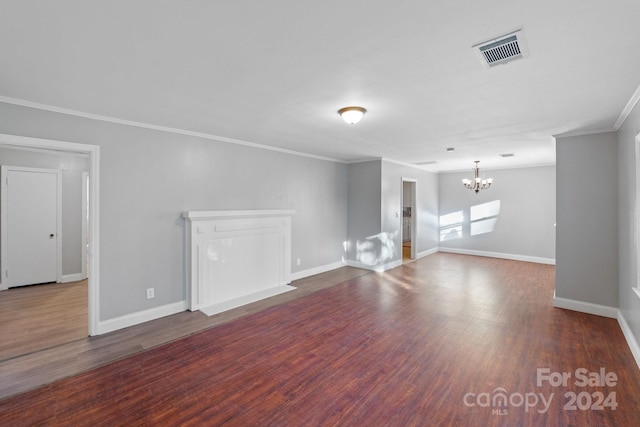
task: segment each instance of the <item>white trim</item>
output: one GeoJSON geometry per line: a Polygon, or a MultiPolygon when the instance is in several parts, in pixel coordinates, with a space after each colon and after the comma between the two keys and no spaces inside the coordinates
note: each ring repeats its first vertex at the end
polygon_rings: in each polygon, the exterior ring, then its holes
{"type": "Polygon", "coordinates": [[[620,310],[618,310],[617,319],[624,336],[627,342],[637,364],[640,369],[640,347],[624,316],[620,310]]]}
{"type": "MultiPolygon", "coordinates": [[[[369,265],[356,261],[350,260],[346,260],[345,263],[347,266],[364,269],[370,271],[383,272],[397,267],[402,266],[402,260],[397,260],[381,265],[369,265]]],[[[422,258],[433,254],[438,252],[440,248],[433,248],[426,251],[420,252],[416,255],[416,259],[422,258]]]]}
{"type": "Polygon", "coordinates": [[[637,341],[622,312],[618,308],[607,306],[580,301],[557,297],[554,294],[553,303],[553,307],[564,309],[610,318],[617,319],[620,327],[638,367],[640,368],[640,346],[637,341]]]}
{"type": "Polygon", "coordinates": [[[209,306],[198,308],[201,312],[208,316],[210,316],[230,310],[265,299],[291,291],[296,290],[295,286],[283,285],[276,287],[267,289],[254,293],[229,300],[209,306]]]}
{"type": "MultiPolygon", "coordinates": [[[[633,233],[635,253],[636,255],[636,265],[638,265],[640,260],[640,166],[640,133],[635,138],[635,184],[635,199],[633,216],[634,220],[633,225],[634,233],[633,233]]],[[[640,268],[636,268],[636,280],[632,288],[639,297],[640,295],[640,268]]]]}
{"type": "Polygon", "coordinates": [[[182,216],[185,218],[194,219],[221,218],[226,218],[224,219],[241,217],[266,216],[289,216],[295,214],[295,210],[226,210],[221,211],[191,211],[183,212],[182,216]]]}
{"type": "Polygon", "coordinates": [[[63,242],[62,228],[62,170],[56,170],[57,184],[57,196],[56,194],[57,200],[57,213],[56,211],[57,218],[57,222],[56,226],[57,230],[56,240],[57,250],[57,281],[58,283],[62,282],[62,240],[63,242]]]}
{"type": "Polygon", "coordinates": [[[347,260],[346,262],[347,266],[359,268],[372,271],[378,272],[382,272],[398,267],[402,265],[402,260],[397,260],[381,265],[370,265],[362,263],[358,261],[347,260]]]}
{"type": "MultiPolygon", "coordinates": [[[[36,148],[19,146],[15,145],[11,145],[9,148],[16,151],[21,151],[37,153],[51,154],[52,149],[36,148]]],[[[71,157],[76,157],[86,159],[88,159],[88,155],[85,153],[70,151],[65,151],[65,154],[71,157]]],[[[5,144],[8,146],[10,144],[5,144]]]]}
{"type": "Polygon", "coordinates": [[[439,248],[436,247],[436,248],[429,249],[429,250],[418,253],[416,259],[419,259],[424,257],[429,256],[438,252],[439,252],[439,248]]]}
{"type": "Polygon", "coordinates": [[[554,295],[553,302],[554,307],[595,315],[611,318],[618,318],[618,308],[607,306],[586,302],[558,297],[554,295]]]}
{"type": "MultiPolygon", "coordinates": [[[[516,166],[490,167],[483,167],[482,170],[484,171],[491,170],[489,171],[506,170],[519,170],[529,168],[552,167],[556,166],[556,162],[550,162],[544,163],[531,164],[516,166]]],[[[467,168],[463,169],[444,170],[433,173],[442,174],[453,174],[466,173],[473,169],[471,168],[467,168]]]]}
{"type": "Polygon", "coordinates": [[[478,256],[497,258],[543,264],[555,265],[555,259],[538,257],[513,254],[500,253],[485,251],[463,249],[446,247],[439,247],[438,251],[442,252],[478,256]]]}
{"type": "MultiPolygon", "coordinates": [[[[30,172],[46,173],[55,175],[56,179],[56,280],[57,284],[62,282],[62,181],[62,174],[60,169],[50,169],[4,165],[0,166],[1,172],[1,182],[0,186],[2,189],[0,197],[0,260],[8,260],[7,248],[8,242],[7,231],[6,233],[8,208],[7,199],[7,179],[9,171],[30,172]]],[[[4,290],[8,289],[7,280],[2,281],[2,277],[7,277],[3,274],[0,274],[0,290],[4,290]]],[[[4,261],[0,271],[6,272],[7,267],[4,261]]]]}
{"type": "Polygon", "coordinates": [[[255,143],[204,133],[146,123],[79,111],[15,98],[0,96],[0,102],[31,108],[80,117],[95,120],[148,129],[164,132],[178,134],[229,143],[240,145],[304,157],[333,162],[346,164],[346,161],[282,148],[255,143]]]}
{"type": "Polygon", "coordinates": [[[82,184],[81,187],[81,222],[82,226],[81,239],[81,270],[82,280],[87,278],[87,258],[88,226],[88,197],[87,199],[89,180],[89,176],[88,172],[83,171],[81,175],[82,184]]]}
{"type": "Polygon", "coordinates": [[[99,176],[100,146],[52,140],[10,135],[0,134],[0,145],[46,149],[57,151],[84,153],[89,155],[90,175],[90,186],[89,229],[90,241],[88,254],[91,274],[88,284],[89,305],[88,310],[89,335],[97,335],[99,328],[99,283],[100,273],[99,268],[100,264],[99,247],[99,176]]]}
{"type": "Polygon", "coordinates": [[[193,211],[183,212],[183,216],[186,220],[185,237],[186,246],[185,250],[186,264],[185,272],[186,298],[189,310],[193,311],[271,288],[291,283],[291,216],[295,210],[243,210],[241,211],[193,211]],[[223,248],[216,249],[220,239],[234,243],[233,254],[223,248]],[[212,250],[223,251],[222,258],[229,257],[226,261],[204,255],[212,250]],[[249,255],[241,259],[233,256],[241,252],[249,255]],[[262,260],[264,253],[269,253],[268,261],[262,260]],[[272,237],[264,239],[268,235],[272,237]]]}
{"type": "Polygon", "coordinates": [[[616,132],[618,130],[615,128],[608,127],[604,128],[586,130],[580,129],[553,135],[553,138],[565,138],[581,136],[595,135],[599,134],[612,132],[616,132]]]}
{"type": "Polygon", "coordinates": [[[425,166],[432,166],[430,165],[418,165],[404,162],[391,159],[382,157],[384,158],[381,158],[382,161],[385,161],[399,165],[410,167],[424,171],[431,172],[431,173],[435,173],[437,172],[430,171],[426,169],[425,170],[425,166]]]}
{"type": "Polygon", "coordinates": [[[316,267],[309,269],[296,272],[291,274],[291,280],[293,281],[319,274],[340,268],[347,265],[344,261],[340,261],[334,263],[316,267]]]}
{"type": "Polygon", "coordinates": [[[363,163],[380,161],[380,163],[383,159],[379,157],[375,158],[361,159],[352,160],[345,162],[348,164],[352,164],[363,163]]]}
{"type": "Polygon", "coordinates": [[[640,99],[640,85],[631,97],[623,110],[614,125],[614,129],[617,131],[625,121],[640,99]]]}
{"type": "Polygon", "coordinates": [[[97,335],[106,333],[132,326],[171,315],[186,311],[187,309],[187,303],[184,299],[183,301],[149,309],[142,311],[125,315],[104,321],[99,321],[97,329],[97,335]]]}
{"type": "Polygon", "coordinates": [[[63,275],[60,283],[66,283],[80,281],[85,279],[87,277],[82,273],[76,273],[74,274],[63,275]]]}

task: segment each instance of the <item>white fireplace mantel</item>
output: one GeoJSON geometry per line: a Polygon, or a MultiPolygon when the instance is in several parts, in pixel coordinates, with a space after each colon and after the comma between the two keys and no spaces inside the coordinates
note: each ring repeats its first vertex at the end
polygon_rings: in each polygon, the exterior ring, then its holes
{"type": "Polygon", "coordinates": [[[215,211],[188,211],[183,213],[183,217],[192,220],[222,219],[235,218],[260,217],[281,216],[290,216],[295,214],[296,210],[219,210],[215,211]]]}
{"type": "Polygon", "coordinates": [[[231,210],[227,211],[191,211],[182,213],[186,221],[187,300],[190,311],[198,310],[210,315],[294,289],[288,285],[291,281],[291,216],[296,212],[292,210],[231,210]]]}

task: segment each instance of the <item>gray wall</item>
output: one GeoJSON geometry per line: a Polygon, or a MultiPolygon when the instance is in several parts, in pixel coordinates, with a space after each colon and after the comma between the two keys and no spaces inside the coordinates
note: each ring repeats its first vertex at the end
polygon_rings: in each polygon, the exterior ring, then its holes
{"type": "Polygon", "coordinates": [[[400,261],[402,257],[401,245],[402,209],[402,178],[417,179],[416,213],[418,220],[416,231],[416,249],[418,254],[437,248],[437,213],[438,209],[437,192],[438,174],[386,160],[376,160],[369,162],[356,163],[349,165],[349,186],[348,241],[347,260],[371,269],[387,268],[390,263],[400,261]]]}
{"type": "Polygon", "coordinates": [[[631,288],[638,286],[638,266],[639,255],[636,239],[640,240],[638,235],[640,215],[638,211],[637,188],[636,176],[638,165],[636,158],[635,138],[640,132],[640,104],[637,104],[619,130],[617,135],[618,151],[617,163],[618,171],[618,208],[618,241],[619,275],[618,300],[619,308],[635,337],[636,341],[640,342],[640,298],[631,288]]]}
{"type": "Polygon", "coordinates": [[[618,180],[617,164],[618,160],[616,134],[612,132],[592,135],[558,138],[556,142],[557,179],[556,296],[569,299],[614,307],[618,304],[618,180]]]}
{"type": "Polygon", "coordinates": [[[413,167],[385,160],[382,163],[382,231],[394,237],[394,244],[395,252],[392,261],[400,261],[402,257],[401,243],[402,235],[402,178],[416,179],[416,210],[415,214],[417,219],[416,230],[416,253],[418,254],[436,249],[438,245],[437,235],[438,219],[438,184],[439,178],[437,174],[413,167]],[[400,216],[395,216],[398,211],[400,216]]]}
{"type": "Polygon", "coordinates": [[[100,321],[185,300],[184,265],[184,223],[180,213],[191,210],[278,209],[296,209],[292,220],[292,259],[301,258],[301,266],[292,263],[293,272],[340,262],[344,255],[343,244],[347,236],[347,165],[339,163],[292,155],[261,149],[105,122],[0,103],[0,133],[19,135],[97,145],[101,146],[100,205],[100,321]],[[155,287],[155,298],[147,301],[145,288],[155,287]]]}
{"type": "Polygon", "coordinates": [[[62,170],[62,275],[78,274],[82,273],[82,171],[88,171],[88,160],[86,156],[63,153],[41,152],[13,149],[0,146],[0,165],[62,170]]]}
{"type": "Polygon", "coordinates": [[[555,188],[556,170],[555,165],[513,169],[487,170],[480,169],[483,176],[494,179],[491,188],[476,193],[462,186],[462,178],[472,178],[472,167],[465,173],[441,173],[439,184],[439,212],[440,216],[461,212],[463,216],[461,236],[453,235],[440,243],[440,247],[497,253],[523,257],[543,258],[552,260],[556,257],[555,250],[555,239],[556,205],[555,188]],[[496,214],[489,217],[479,217],[476,210],[483,206],[489,206],[496,209],[490,212],[496,214]],[[472,208],[475,215],[473,225],[471,221],[472,208]]]}
{"type": "Polygon", "coordinates": [[[378,241],[375,237],[381,232],[381,160],[349,164],[348,170],[348,233],[346,258],[351,261],[362,262],[368,265],[375,265],[374,259],[379,251],[378,241]]]}

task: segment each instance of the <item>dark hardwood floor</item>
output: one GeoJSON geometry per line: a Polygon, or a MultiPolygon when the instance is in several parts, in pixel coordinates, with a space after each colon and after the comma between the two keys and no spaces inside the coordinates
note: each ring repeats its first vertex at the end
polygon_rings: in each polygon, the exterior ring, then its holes
{"type": "MultiPolygon", "coordinates": [[[[241,315],[211,328],[94,369],[0,401],[0,425],[177,425],[300,426],[304,425],[423,426],[543,426],[640,426],[640,373],[616,320],[553,308],[554,267],[539,264],[439,253],[382,273],[359,273],[313,292],[241,315]],[[565,372],[566,383],[554,383],[565,372]]],[[[322,275],[312,278],[321,284],[322,275]]]]}
{"type": "MultiPolygon", "coordinates": [[[[290,301],[335,285],[368,272],[364,270],[346,267],[322,274],[295,281],[295,290],[209,317],[198,311],[194,312],[185,311],[177,314],[98,336],[81,338],[71,341],[59,341],[54,346],[50,340],[44,346],[38,339],[34,345],[41,345],[42,350],[31,352],[0,361],[0,400],[7,397],[80,373],[184,337],[205,329],[222,324],[285,302],[290,301]]],[[[65,301],[75,306],[81,298],[80,293],[74,291],[75,297],[65,293],[65,300],[55,305],[72,313],[77,308],[65,307],[65,301]]],[[[56,321],[56,326],[65,329],[75,328],[79,322],[72,316],[64,316],[71,324],[59,325],[56,321]]],[[[33,338],[34,331],[25,330],[22,338],[33,338]]],[[[84,295],[85,314],[88,303],[84,295]]],[[[36,304],[35,300],[28,303],[24,301],[20,304],[36,304]]],[[[52,334],[59,335],[56,331],[49,330],[52,334]]],[[[40,319],[33,324],[42,324],[40,319]]],[[[9,331],[17,331],[12,327],[9,331]]],[[[36,299],[42,298],[37,294],[36,299]]]]}

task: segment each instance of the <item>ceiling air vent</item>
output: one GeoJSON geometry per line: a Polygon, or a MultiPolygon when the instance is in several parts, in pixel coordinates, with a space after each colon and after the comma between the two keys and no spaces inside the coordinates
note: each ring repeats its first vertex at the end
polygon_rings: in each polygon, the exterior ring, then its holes
{"type": "Polygon", "coordinates": [[[529,53],[523,30],[520,29],[510,33],[473,46],[473,49],[483,65],[487,69],[498,65],[505,64],[511,61],[527,57],[529,53]]]}
{"type": "Polygon", "coordinates": [[[415,165],[422,166],[436,164],[439,162],[432,160],[430,161],[421,162],[417,163],[414,163],[415,165]]]}

